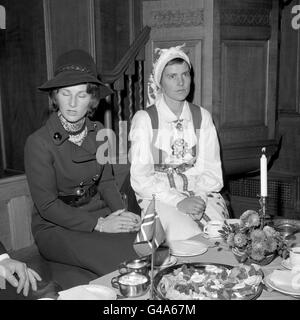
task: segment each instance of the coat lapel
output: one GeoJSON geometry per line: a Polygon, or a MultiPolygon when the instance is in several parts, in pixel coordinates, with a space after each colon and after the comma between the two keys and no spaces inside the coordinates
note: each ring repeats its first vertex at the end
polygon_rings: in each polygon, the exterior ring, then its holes
{"type": "Polygon", "coordinates": [[[61,144],[66,144],[70,146],[71,154],[71,159],[75,162],[84,162],[94,160],[96,159],[97,144],[96,141],[96,130],[97,126],[95,122],[91,122],[87,117],[86,122],[88,133],[81,146],[79,146],[67,140],[69,136],[64,129],[56,113],[53,113],[50,117],[46,124],[51,138],[54,144],[58,146],[63,145],[61,144]]]}

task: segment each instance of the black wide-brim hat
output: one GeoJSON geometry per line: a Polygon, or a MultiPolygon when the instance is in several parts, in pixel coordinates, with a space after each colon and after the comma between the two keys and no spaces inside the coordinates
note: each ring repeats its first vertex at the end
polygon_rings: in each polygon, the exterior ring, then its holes
{"type": "Polygon", "coordinates": [[[57,58],[54,74],[53,78],[45,82],[42,86],[38,87],[39,90],[44,91],[48,91],[59,88],[66,87],[74,85],[88,83],[92,83],[100,86],[100,98],[104,98],[107,96],[112,94],[113,92],[109,87],[99,80],[97,72],[96,65],[92,57],[86,52],[82,50],[77,49],[66,52],[57,58]]]}

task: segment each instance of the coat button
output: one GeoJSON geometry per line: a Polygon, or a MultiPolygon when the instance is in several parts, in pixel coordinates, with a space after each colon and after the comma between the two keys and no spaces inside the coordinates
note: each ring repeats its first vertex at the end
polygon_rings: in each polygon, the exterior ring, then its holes
{"type": "Polygon", "coordinates": [[[101,175],[97,174],[91,179],[95,182],[99,179],[99,176],[101,175]]]}
{"type": "Polygon", "coordinates": [[[53,138],[56,140],[60,140],[59,141],[62,139],[62,135],[58,132],[54,133],[54,134],[53,138]]]}
{"type": "Polygon", "coordinates": [[[75,194],[78,196],[83,196],[85,194],[85,190],[81,187],[79,187],[75,189],[75,194]]]}

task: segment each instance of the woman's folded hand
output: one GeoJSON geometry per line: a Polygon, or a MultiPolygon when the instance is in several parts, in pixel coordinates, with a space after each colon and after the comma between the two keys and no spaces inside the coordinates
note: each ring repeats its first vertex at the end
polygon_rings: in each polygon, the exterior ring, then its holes
{"type": "Polygon", "coordinates": [[[199,196],[192,196],[187,198],[186,198],[181,201],[177,204],[177,209],[183,212],[188,214],[197,216],[202,215],[205,210],[206,206],[206,202],[199,196]]]}
{"type": "Polygon", "coordinates": [[[134,223],[134,227],[132,231],[138,231],[140,227],[141,223],[141,217],[138,215],[132,212],[128,211],[125,211],[120,214],[123,216],[125,216],[131,218],[134,223]]]}
{"type": "Polygon", "coordinates": [[[112,213],[108,216],[104,218],[99,218],[97,224],[95,228],[96,231],[111,233],[122,233],[138,231],[140,227],[141,221],[140,217],[137,215],[129,211],[125,211],[123,208],[122,210],[118,210],[112,213]]]}

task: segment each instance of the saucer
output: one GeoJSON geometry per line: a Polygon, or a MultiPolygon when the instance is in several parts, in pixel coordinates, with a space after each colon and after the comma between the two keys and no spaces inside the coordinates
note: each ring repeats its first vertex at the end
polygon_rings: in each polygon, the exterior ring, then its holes
{"type": "Polygon", "coordinates": [[[158,266],[153,266],[157,269],[160,269],[172,266],[176,264],[177,262],[177,258],[171,255],[162,265],[158,266]]]}
{"type": "Polygon", "coordinates": [[[288,258],[281,261],[281,266],[282,266],[287,269],[290,270],[292,269],[292,266],[290,264],[290,259],[288,258]]]}
{"type": "MultiPolygon", "coordinates": [[[[282,266],[287,269],[290,270],[294,269],[293,268],[290,263],[290,259],[288,258],[286,259],[281,261],[281,266],[282,266]]],[[[300,269],[300,266],[295,266],[294,268],[295,270],[298,269],[296,270],[300,269]]]]}
{"type": "Polygon", "coordinates": [[[171,254],[177,256],[193,256],[200,255],[204,253],[208,250],[208,245],[201,242],[202,241],[190,240],[174,240],[169,243],[171,251],[171,254]]]}
{"type": "Polygon", "coordinates": [[[219,239],[223,237],[219,234],[217,235],[210,235],[204,232],[203,231],[202,235],[204,238],[209,239],[219,239]]]}
{"type": "MultiPolygon", "coordinates": [[[[298,288],[296,289],[292,287],[289,283],[275,283],[274,278],[272,281],[272,274],[268,274],[265,278],[264,281],[266,285],[274,290],[275,290],[284,294],[290,295],[295,297],[298,298],[300,297],[300,289],[298,288]]],[[[288,272],[289,274],[289,271],[285,271],[279,270],[279,272],[288,272]]]]}

